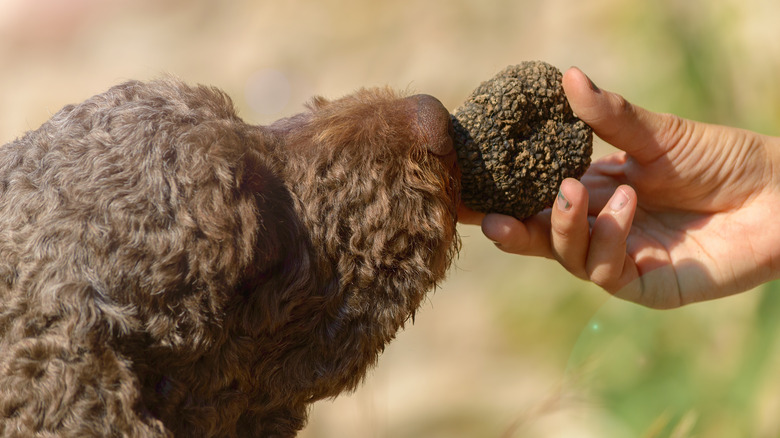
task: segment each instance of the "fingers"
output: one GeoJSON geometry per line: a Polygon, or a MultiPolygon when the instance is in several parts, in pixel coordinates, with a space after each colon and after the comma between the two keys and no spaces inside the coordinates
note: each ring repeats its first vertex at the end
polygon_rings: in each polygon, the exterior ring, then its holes
{"type": "Polygon", "coordinates": [[[628,185],[620,185],[590,226],[588,214],[588,194],[584,186],[576,179],[567,179],[561,184],[560,193],[552,208],[524,221],[520,221],[512,217],[498,214],[487,214],[482,221],[482,232],[500,249],[508,253],[554,258],[565,268],[577,277],[591,281],[613,294],[620,292],[626,293],[625,286],[639,278],[637,266],[627,252],[627,241],[637,204],[636,192],[628,185]]]}
{"type": "Polygon", "coordinates": [[[638,278],[638,271],[634,262],[627,254],[627,240],[637,205],[636,193],[630,186],[620,185],[590,225],[588,191],[579,181],[569,178],[561,184],[560,193],[552,208],[524,221],[520,221],[512,217],[498,214],[487,214],[482,221],[482,232],[499,248],[508,253],[554,258],[565,268],[577,277],[592,281],[611,293],[615,293],[632,281],[638,278]]]}
{"type": "Polygon", "coordinates": [[[486,237],[493,241],[500,250],[515,254],[537,256],[552,258],[549,236],[550,232],[550,213],[548,209],[541,213],[524,221],[520,221],[513,217],[499,214],[487,214],[482,223],[482,230],[486,237]]]}
{"type": "Polygon", "coordinates": [[[619,95],[600,89],[579,69],[574,67],[565,72],[563,79],[563,86],[570,104],[575,114],[590,126],[598,136],[607,142],[625,151],[640,162],[652,161],[666,152],[665,142],[661,140],[667,135],[675,119],[667,115],[654,113],[632,104],[619,95]]]}
{"type": "Polygon", "coordinates": [[[570,178],[564,180],[561,184],[558,196],[552,209],[551,220],[551,231],[550,235],[553,255],[569,272],[582,279],[588,278],[585,266],[588,253],[590,234],[588,219],[588,193],[583,185],[576,180],[570,178]]]}
{"type": "Polygon", "coordinates": [[[609,199],[590,225],[588,217],[588,193],[581,183],[573,179],[565,179],[561,185],[560,194],[552,210],[550,237],[552,253],[562,266],[577,277],[592,281],[609,292],[616,293],[627,284],[639,276],[635,263],[627,254],[627,240],[637,203],[636,193],[630,186],[622,185],[616,188],[609,199]]]}
{"type": "Polygon", "coordinates": [[[630,186],[619,186],[603,210],[596,218],[591,231],[589,248],[584,268],[590,280],[610,292],[615,293],[631,281],[639,277],[635,262],[627,255],[627,239],[636,209],[637,201],[636,194],[630,186]]]}
{"type": "Polygon", "coordinates": [[[473,225],[480,225],[484,234],[500,249],[506,252],[515,254],[537,256],[552,258],[549,242],[549,211],[545,211],[525,221],[520,221],[513,217],[499,214],[486,214],[475,211],[460,203],[457,212],[459,223],[473,225]]]}

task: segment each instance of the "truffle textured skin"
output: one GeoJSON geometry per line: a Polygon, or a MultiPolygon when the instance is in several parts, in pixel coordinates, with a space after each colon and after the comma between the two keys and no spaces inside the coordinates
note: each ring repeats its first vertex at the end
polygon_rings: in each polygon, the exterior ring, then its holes
{"type": "Polygon", "coordinates": [[[506,68],[490,80],[482,83],[453,115],[454,139],[458,162],[462,175],[461,199],[466,206],[477,211],[503,213],[523,220],[552,205],[562,180],[568,177],[579,178],[588,168],[592,151],[592,129],[573,114],[563,91],[561,72],[555,67],[541,61],[530,61],[506,68]]]}

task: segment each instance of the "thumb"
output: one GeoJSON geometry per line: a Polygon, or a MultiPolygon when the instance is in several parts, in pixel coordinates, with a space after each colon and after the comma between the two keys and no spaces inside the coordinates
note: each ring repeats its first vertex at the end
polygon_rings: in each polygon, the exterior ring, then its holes
{"type": "Polygon", "coordinates": [[[599,89],[579,68],[573,67],[563,74],[563,87],[570,104],[575,114],[592,128],[601,139],[626,152],[640,162],[650,162],[668,151],[664,141],[668,130],[673,128],[672,124],[678,119],[667,115],[655,113],[630,103],[620,95],[599,89]]]}

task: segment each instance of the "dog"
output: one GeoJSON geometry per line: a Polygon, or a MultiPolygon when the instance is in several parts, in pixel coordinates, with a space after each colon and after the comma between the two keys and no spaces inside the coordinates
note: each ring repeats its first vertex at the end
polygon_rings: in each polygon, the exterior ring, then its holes
{"type": "Polygon", "coordinates": [[[130,81],[56,113],[41,127],[0,148],[0,434],[5,437],[292,437],[305,426],[309,404],[355,388],[399,329],[413,317],[428,291],[438,287],[460,246],[456,229],[459,182],[449,113],[439,101],[428,95],[406,96],[385,88],[363,89],[337,100],[314,98],[303,113],[265,126],[248,125],[238,116],[229,97],[214,87],[188,85],[172,77],[149,82],[130,81]]]}

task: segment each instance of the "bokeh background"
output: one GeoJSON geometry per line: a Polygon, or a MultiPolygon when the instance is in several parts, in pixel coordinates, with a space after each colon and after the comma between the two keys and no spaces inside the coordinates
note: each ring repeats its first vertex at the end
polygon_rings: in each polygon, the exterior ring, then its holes
{"type": "MultiPolygon", "coordinates": [[[[435,95],[453,110],[475,86],[509,64],[540,58],[563,69],[576,64],[599,85],[653,110],[780,135],[780,3],[773,0],[591,0],[399,0],[391,2],[348,0],[0,0],[0,142],[4,143],[37,126],[65,104],[81,100],[127,78],[147,79],[170,73],[188,81],[217,85],[231,94],[245,119],[262,124],[300,111],[312,94],[338,97],[362,86],[382,85],[435,95]]],[[[462,227],[463,249],[447,280],[424,304],[415,321],[400,333],[358,392],[314,405],[304,437],[780,437],[780,287],[771,284],[738,296],[670,311],[652,311],[611,298],[594,286],[575,279],[552,262],[502,254],[474,227],[462,227]]],[[[609,146],[597,141],[596,156],[611,152],[609,146]]]]}

